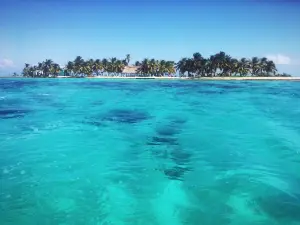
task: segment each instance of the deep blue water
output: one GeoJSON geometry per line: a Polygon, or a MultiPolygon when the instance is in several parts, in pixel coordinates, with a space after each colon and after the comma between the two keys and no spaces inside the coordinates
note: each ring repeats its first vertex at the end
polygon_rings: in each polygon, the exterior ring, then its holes
{"type": "Polygon", "coordinates": [[[187,81],[71,79],[0,79],[0,225],[7,225],[95,225],[247,225],[300,224],[300,82],[284,81],[187,81]]]}

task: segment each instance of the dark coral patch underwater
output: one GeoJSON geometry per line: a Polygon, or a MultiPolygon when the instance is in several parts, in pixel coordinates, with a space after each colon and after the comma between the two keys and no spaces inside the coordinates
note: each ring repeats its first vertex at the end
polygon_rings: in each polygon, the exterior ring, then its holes
{"type": "Polygon", "coordinates": [[[299,195],[295,196],[288,195],[287,193],[277,193],[279,194],[268,196],[262,196],[256,199],[256,202],[261,209],[267,214],[271,217],[278,221],[296,221],[300,222],[300,197],[299,195]]]}
{"type": "Polygon", "coordinates": [[[111,110],[102,117],[102,120],[105,121],[115,122],[119,123],[123,123],[132,124],[141,122],[150,118],[150,115],[146,112],[139,110],[118,109],[112,109],[114,110],[111,110]]]}
{"type": "Polygon", "coordinates": [[[158,135],[165,136],[173,136],[180,133],[181,129],[180,128],[177,124],[171,123],[172,124],[161,125],[156,128],[156,132],[158,135]]]}
{"type": "Polygon", "coordinates": [[[146,144],[150,145],[178,145],[177,140],[176,138],[168,137],[159,137],[156,136],[152,137],[151,141],[146,144]]]}
{"type": "Polygon", "coordinates": [[[20,109],[0,109],[0,119],[4,119],[19,118],[23,117],[30,112],[30,110],[20,109]]]}
{"type": "Polygon", "coordinates": [[[164,174],[169,178],[167,179],[174,180],[178,180],[182,181],[183,179],[183,177],[187,171],[190,171],[190,169],[180,166],[174,166],[174,167],[167,169],[164,170],[164,174]]]}

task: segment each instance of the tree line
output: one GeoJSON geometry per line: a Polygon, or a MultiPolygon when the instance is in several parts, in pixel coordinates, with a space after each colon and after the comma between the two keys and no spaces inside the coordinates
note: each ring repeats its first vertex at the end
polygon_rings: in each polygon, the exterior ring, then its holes
{"type": "MultiPolygon", "coordinates": [[[[224,52],[220,52],[207,58],[203,57],[200,53],[194,53],[191,58],[183,58],[176,63],[173,61],[150,59],[145,59],[141,61],[137,61],[130,67],[134,69],[135,73],[141,76],[157,76],[174,75],[177,71],[180,76],[187,76],[192,78],[203,77],[248,76],[291,76],[285,73],[281,74],[277,73],[277,69],[274,62],[265,58],[254,57],[250,59],[245,58],[237,59],[232,57],[224,52]]],[[[92,76],[106,75],[113,76],[124,74],[124,68],[130,65],[131,56],[128,53],[124,59],[118,59],[115,57],[108,59],[93,59],[85,60],[81,57],[77,56],[74,61],[70,61],[62,68],[56,63],[49,59],[46,60],[33,66],[26,63],[22,73],[23,77],[56,77],[59,75],[79,77],[92,76]]]]}
{"type": "Polygon", "coordinates": [[[25,66],[22,73],[24,77],[57,77],[58,75],[71,76],[90,76],[94,74],[99,75],[104,72],[111,73],[122,73],[123,69],[129,64],[130,58],[129,53],[124,60],[120,60],[114,57],[109,60],[105,58],[101,60],[100,59],[92,60],[94,59],[84,60],[81,56],[77,56],[74,61],[70,61],[66,64],[64,68],[60,68],[59,64],[55,63],[50,59],[46,59],[46,60],[33,66],[28,65],[30,64],[25,64],[25,66]]]}
{"type": "Polygon", "coordinates": [[[190,77],[212,77],[219,76],[217,77],[232,76],[291,76],[285,73],[281,74],[277,73],[277,69],[275,63],[271,60],[264,57],[262,58],[254,57],[250,59],[242,58],[239,60],[228,55],[224,52],[219,52],[219,53],[212,55],[208,58],[204,58],[200,53],[194,53],[192,58],[182,58],[176,65],[176,69],[181,74],[186,74],[190,77]]]}

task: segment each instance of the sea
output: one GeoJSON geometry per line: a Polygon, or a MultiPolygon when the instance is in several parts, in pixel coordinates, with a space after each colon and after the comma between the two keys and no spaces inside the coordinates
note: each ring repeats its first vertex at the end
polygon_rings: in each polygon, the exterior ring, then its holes
{"type": "Polygon", "coordinates": [[[0,82],[0,225],[300,225],[300,82],[292,81],[217,81],[169,80],[68,79],[56,79],[2,78],[0,82]]]}

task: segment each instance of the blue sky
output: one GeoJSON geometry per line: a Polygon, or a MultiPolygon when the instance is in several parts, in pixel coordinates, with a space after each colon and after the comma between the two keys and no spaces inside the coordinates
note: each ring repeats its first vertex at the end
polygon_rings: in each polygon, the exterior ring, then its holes
{"type": "Polygon", "coordinates": [[[132,61],[140,60],[146,57],[152,57],[160,59],[178,60],[183,57],[189,57],[195,52],[199,52],[205,57],[220,51],[224,51],[234,57],[267,56],[275,61],[280,72],[288,72],[300,76],[300,1],[282,0],[230,0],[226,1],[218,0],[172,0],[147,0],[141,1],[91,0],[0,0],[0,74],[15,71],[20,71],[25,63],[35,64],[39,61],[49,58],[62,65],[79,55],[86,59],[93,58],[125,57],[127,53],[131,54],[132,61]]]}

